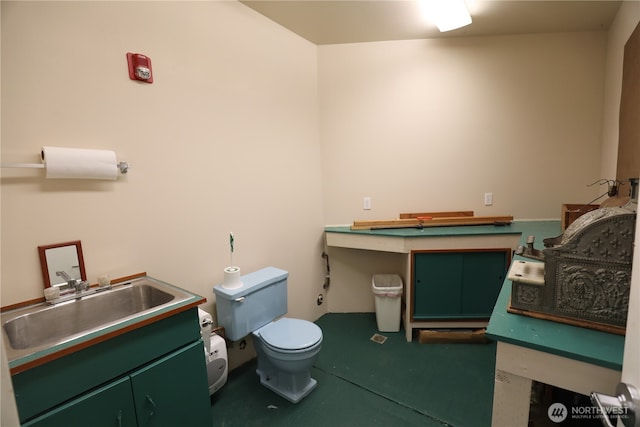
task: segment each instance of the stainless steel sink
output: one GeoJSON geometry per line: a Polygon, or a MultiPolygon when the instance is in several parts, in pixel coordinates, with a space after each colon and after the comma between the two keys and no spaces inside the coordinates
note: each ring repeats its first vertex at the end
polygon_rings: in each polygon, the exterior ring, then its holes
{"type": "Polygon", "coordinates": [[[9,360],[69,341],[141,317],[172,307],[192,298],[192,294],[150,278],[141,278],[119,285],[113,285],[112,289],[51,306],[42,303],[22,309],[14,310],[1,314],[3,335],[9,360]]]}

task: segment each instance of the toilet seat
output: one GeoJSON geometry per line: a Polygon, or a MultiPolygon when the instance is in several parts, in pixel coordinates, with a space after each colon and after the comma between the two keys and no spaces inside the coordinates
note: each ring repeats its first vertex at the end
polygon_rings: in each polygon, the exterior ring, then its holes
{"type": "Polygon", "coordinates": [[[282,318],[265,326],[259,330],[259,334],[264,344],[277,351],[284,352],[298,352],[318,345],[322,339],[322,330],[315,324],[306,320],[289,318],[282,318]]]}

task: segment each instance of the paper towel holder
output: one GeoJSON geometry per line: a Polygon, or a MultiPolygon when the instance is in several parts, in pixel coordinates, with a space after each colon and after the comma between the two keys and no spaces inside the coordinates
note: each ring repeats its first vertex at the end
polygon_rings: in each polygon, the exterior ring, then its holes
{"type": "MultiPolygon", "coordinates": [[[[1,163],[0,166],[2,168],[34,168],[43,169],[47,166],[45,164],[37,163],[1,163]]],[[[117,166],[121,174],[125,174],[128,172],[129,166],[127,162],[120,161],[117,166]]]]}

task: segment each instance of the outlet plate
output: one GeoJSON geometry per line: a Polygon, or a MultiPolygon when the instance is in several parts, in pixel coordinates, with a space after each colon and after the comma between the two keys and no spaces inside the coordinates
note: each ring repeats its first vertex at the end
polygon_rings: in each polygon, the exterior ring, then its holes
{"type": "Polygon", "coordinates": [[[484,194],[484,205],[487,206],[491,206],[493,203],[493,193],[489,192],[488,192],[484,194]]]}
{"type": "Polygon", "coordinates": [[[369,197],[364,197],[363,200],[363,210],[371,210],[371,198],[369,197]]]}

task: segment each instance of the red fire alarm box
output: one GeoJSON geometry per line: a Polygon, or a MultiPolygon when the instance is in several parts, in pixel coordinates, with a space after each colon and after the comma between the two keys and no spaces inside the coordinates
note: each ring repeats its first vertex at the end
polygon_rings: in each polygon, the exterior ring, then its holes
{"type": "Polygon", "coordinates": [[[130,79],[144,82],[149,83],[153,83],[153,76],[152,72],[151,59],[144,55],[136,53],[132,53],[128,52],[127,56],[129,75],[130,79]]]}

